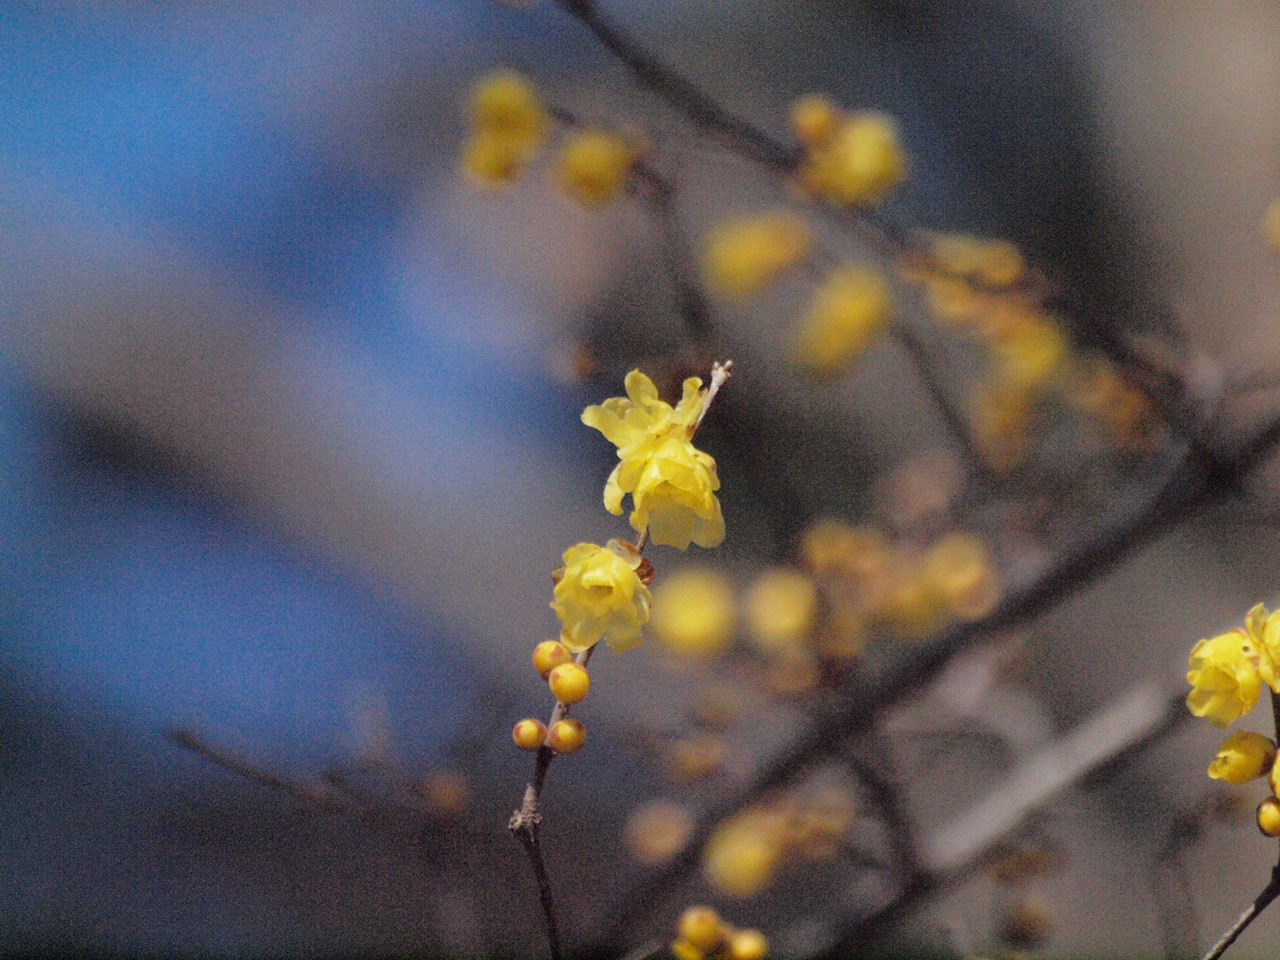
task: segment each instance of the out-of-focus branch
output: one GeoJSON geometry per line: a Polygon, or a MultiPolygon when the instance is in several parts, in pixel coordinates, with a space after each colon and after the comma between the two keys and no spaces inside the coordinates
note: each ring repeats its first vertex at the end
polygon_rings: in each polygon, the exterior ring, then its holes
{"type": "Polygon", "coordinates": [[[261,785],[283,792],[312,807],[350,812],[350,803],[336,797],[321,785],[279,775],[252,761],[210,744],[195,732],[185,729],[175,728],[168,731],[168,738],[180,746],[227,770],[261,785]]]}
{"type": "Polygon", "coordinates": [[[893,859],[893,869],[899,883],[908,887],[920,869],[920,857],[916,829],[898,785],[887,772],[895,769],[888,746],[881,737],[860,738],[858,748],[845,751],[844,761],[862,784],[884,827],[893,859]]]}
{"type": "Polygon", "coordinates": [[[871,913],[851,919],[836,936],[832,949],[838,954],[868,940],[907,913],[927,897],[969,877],[1005,837],[1068,788],[1086,781],[1141,745],[1147,745],[1170,732],[1186,714],[1181,691],[1173,695],[1159,689],[1152,682],[1139,685],[1077,727],[1072,732],[1017,767],[1005,782],[990,792],[987,797],[922,844],[919,868],[898,895],[871,913]]]}

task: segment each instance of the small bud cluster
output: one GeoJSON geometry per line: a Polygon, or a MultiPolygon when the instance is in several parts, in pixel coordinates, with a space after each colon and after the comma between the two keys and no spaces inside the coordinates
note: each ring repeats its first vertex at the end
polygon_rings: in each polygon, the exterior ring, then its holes
{"type": "Polygon", "coordinates": [[[513,743],[522,750],[536,751],[546,746],[560,754],[574,753],[585,744],[586,728],[579,720],[562,715],[568,706],[583,701],[589,692],[590,678],[585,666],[575,662],[568,649],[558,641],[548,640],[536,645],[532,655],[532,662],[536,671],[548,684],[550,691],[556,697],[558,718],[554,720],[549,728],[537,719],[527,718],[516,723],[512,733],[513,743]]]}
{"type": "Polygon", "coordinates": [[[1035,950],[1045,945],[1054,929],[1053,912],[1049,899],[1034,889],[1036,882],[1061,870],[1066,859],[1061,846],[1049,841],[1017,843],[1003,848],[988,865],[988,872],[995,882],[998,902],[996,932],[1003,944],[1012,950],[1035,950]]]}
{"type": "MultiPolygon", "coordinates": [[[[1193,687],[1186,700],[1189,711],[1224,729],[1254,710],[1264,684],[1275,697],[1280,691],[1280,611],[1272,612],[1260,603],[1247,613],[1244,626],[1196,643],[1190,654],[1187,681],[1193,687]]],[[[1280,837],[1280,766],[1277,762],[1277,742],[1253,731],[1236,731],[1223,741],[1208,768],[1208,776],[1238,786],[1266,776],[1272,793],[1257,807],[1256,820],[1261,833],[1269,837],[1280,837]]]]}
{"type": "Polygon", "coordinates": [[[705,906],[693,906],[686,909],[679,919],[676,937],[669,946],[676,960],[763,960],[768,951],[768,941],[760,931],[752,929],[737,929],[724,922],[712,908],[705,906]]]}

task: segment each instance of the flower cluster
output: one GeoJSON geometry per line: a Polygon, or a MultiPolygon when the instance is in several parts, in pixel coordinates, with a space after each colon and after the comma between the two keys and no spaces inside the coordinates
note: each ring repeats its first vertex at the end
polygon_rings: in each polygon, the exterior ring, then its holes
{"type": "MultiPolygon", "coordinates": [[[[1228,727],[1253,710],[1265,685],[1273,695],[1280,694],[1280,611],[1272,612],[1260,603],[1247,612],[1244,626],[1196,643],[1190,654],[1187,680],[1192,688],[1186,702],[1190,712],[1222,728],[1228,727]]],[[[1243,731],[1232,734],[1223,741],[1208,769],[1208,776],[1233,784],[1243,784],[1268,774],[1272,793],[1258,808],[1256,820],[1263,833],[1271,837],[1280,836],[1280,778],[1277,771],[1275,742],[1259,733],[1243,731]]]]}
{"type": "Polygon", "coordinates": [[[720,487],[714,459],[693,446],[691,438],[703,405],[702,381],[695,377],[684,381],[682,398],[675,407],[661,400],[651,379],[636,369],[625,377],[626,397],[615,397],[587,408],[581,416],[584,424],[600,431],[615,447],[620,461],[609,477],[604,492],[604,505],[611,513],[621,514],[623,497],[630,493],[633,508],[629,522],[638,532],[647,529],[653,543],[687,549],[691,541],[703,547],[716,547],[723,541],[725,530],[720,503],[715,493],[720,487]]]}
{"type": "Polygon", "coordinates": [[[842,206],[870,206],[878,203],[907,178],[907,167],[896,125],[887,115],[871,112],[843,113],[822,96],[807,96],[796,102],[792,111],[793,128],[805,149],[805,159],[800,174],[801,183],[816,196],[842,206]]]}
{"type": "Polygon", "coordinates": [[[479,184],[490,186],[509,184],[519,177],[547,136],[549,119],[538,93],[526,78],[516,72],[503,70],[488,75],[476,85],[471,98],[471,134],[463,149],[461,164],[463,171],[479,184]]]}
{"type": "Polygon", "coordinates": [[[616,653],[641,644],[641,627],[649,620],[651,593],[637,572],[643,560],[632,545],[614,539],[604,547],[588,543],[577,544],[563,554],[564,565],[555,571],[554,601],[550,604],[562,622],[560,642],[572,652],[584,652],[602,639],[616,653]]]}

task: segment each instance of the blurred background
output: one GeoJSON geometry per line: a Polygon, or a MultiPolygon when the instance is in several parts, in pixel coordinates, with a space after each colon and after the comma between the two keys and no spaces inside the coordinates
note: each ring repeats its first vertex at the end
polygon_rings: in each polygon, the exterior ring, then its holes
{"type": "MultiPolygon", "coordinates": [[[[592,216],[568,205],[536,174],[506,193],[475,193],[455,173],[469,84],[495,65],[525,70],[554,101],[602,122],[648,129],[678,153],[689,232],[775,199],[767,182],[682,129],[555,7],[484,2],[134,3],[8,3],[0,13],[0,877],[0,952],[289,956],[458,950],[539,955],[543,936],[522,854],[503,829],[530,766],[508,743],[510,722],[548,706],[527,651],[555,629],[547,578],[567,545],[624,532],[598,503],[613,451],[577,420],[583,406],[619,392],[622,372],[678,348],[683,337],[644,212],[623,205],[592,216]],[[308,805],[207,763],[165,738],[176,726],[292,778],[352,763],[426,797],[430,818],[354,818],[308,805]],[[584,379],[576,350],[589,339],[602,375],[584,379]]],[[[790,102],[812,90],[899,118],[913,173],[891,212],[920,226],[1005,237],[1120,316],[1173,316],[1194,345],[1230,371],[1261,367],[1280,350],[1280,271],[1258,232],[1280,158],[1280,4],[1022,1],[680,2],[606,8],[713,96],[783,136],[790,102]]],[[[749,450],[710,420],[705,444],[720,462],[729,542],[708,559],[740,577],[788,552],[806,519],[866,509],[872,480],[912,450],[946,442],[923,399],[901,395],[902,363],[887,355],[853,381],[815,388],[787,375],[776,304],[722,315],[717,344],[740,364],[724,417],[760,441],[749,450]]],[[[1203,516],[1037,626],[1020,680],[1028,749],[1073,725],[1145,675],[1177,687],[1188,647],[1275,591],[1273,528],[1251,526],[1244,508],[1203,516]]],[[[595,661],[591,748],[553,770],[546,843],[580,940],[625,884],[615,869],[629,805],[661,794],[660,775],[631,741],[694,682],[648,647],[595,661]]],[[[1073,867],[1052,882],[1056,952],[1133,955],[1159,948],[1158,916],[1144,880],[1155,822],[1198,796],[1215,738],[1197,728],[1070,808],[1056,825],[1073,867]]],[[[1232,918],[1265,878],[1272,846],[1228,829],[1191,854],[1195,903],[1206,936],[1232,918]]],[[[915,922],[918,928],[984,927],[990,907],[981,888],[962,892],[915,922]]],[[[803,884],[768,908],[776,919],[807,909],[803,884]]]]}

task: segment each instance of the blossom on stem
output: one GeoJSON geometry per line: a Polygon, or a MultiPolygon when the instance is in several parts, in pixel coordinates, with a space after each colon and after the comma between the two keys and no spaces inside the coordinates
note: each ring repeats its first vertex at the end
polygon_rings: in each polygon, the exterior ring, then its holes
{"type": "Polygon", "coordinates": [[[682,400],[674,407],[659,399],[656,387],[646,375],[635,369],[625,378],[627,396],[610,398],[602,404],[589,406],[582,414],[582,423],[599,431],[616,446],[620,462],[608,478],[604,492],[604,505],[611,513],[621,514],[624,495],[631,494],[633,510],[628,520],[637,532],[648,528],[652,542],[684,549],[692,542],[704,547],[718,547],[726,534],[720,505],[715,493],[720,486],[713,457],[695,448],[690,439],[703,404],[702,381],[695,377],[684,380],[682,400]]]}
{"type": "Polygon", "coordinates": [[[907,167],[896,125],[890,117],[879,113],[865,112],[842,115],[836,123],[824,125],[816,122],[817,114],[811,104],[797,114],[796,125],[803,136],[808,138],[806,162],[801,172],[802,182],[812,192],[833,203],[846,206],[869,206],[878,203],[907,178],[907,167]]]}
{"type": "Polygon", "coordinates": [[[1208,768],[1208,777],[1236,785],[1240,785],[1262,776],[1270,770],[1276,755],[1276,744],[1260,733],[1242,731],[1233,734],[1225,739],[1218,749],[1217,755],[1208,768]]]}
{"type": "Polygon", "coordinates": [[[831,376],[842,372],[866,350],[883,330],[894,309],[893,295],[880,272],[866,268],[844,267],[833,271],[815,292],[811,305],[799,324],[792,352],[793,360],[797,365],[817,376],[831,376]]]}
{"type": "Polygon", "coordinates": [[[1257,604],[1246,615],[1245,629],[1247,654],[1256,661],[1260,677],[1274,691],[1280,694],[1280,611],[1271,612],[1262,604],[1257,604]]]}
{"type": "Polygon", "coordinates": [[[1189,711],[1195,716],[1208,718],[1216,726],[1225,728],[1252,710],[1258,700],[1261,682],[1258,668],[1248,656],[1246,632],[1239,629],[1197,642],[1190,654],[1187,679],[1193,688],[1186,701],[1189,711]]]}
{"type": "Polygon", "coordinates": [[[555,580],[554,599],[551,604],[562,624],[560,642],[571,651],[580,652],[593,646],[602,639],[614,651],[626,650],[642,643],[641,628],[649,619],[651,593],[636,572],[643,558],[631,545],[613,539],[604,547],[589,543],[578,543],[563,554],[564,565],[552,574],[555,580]]]}

